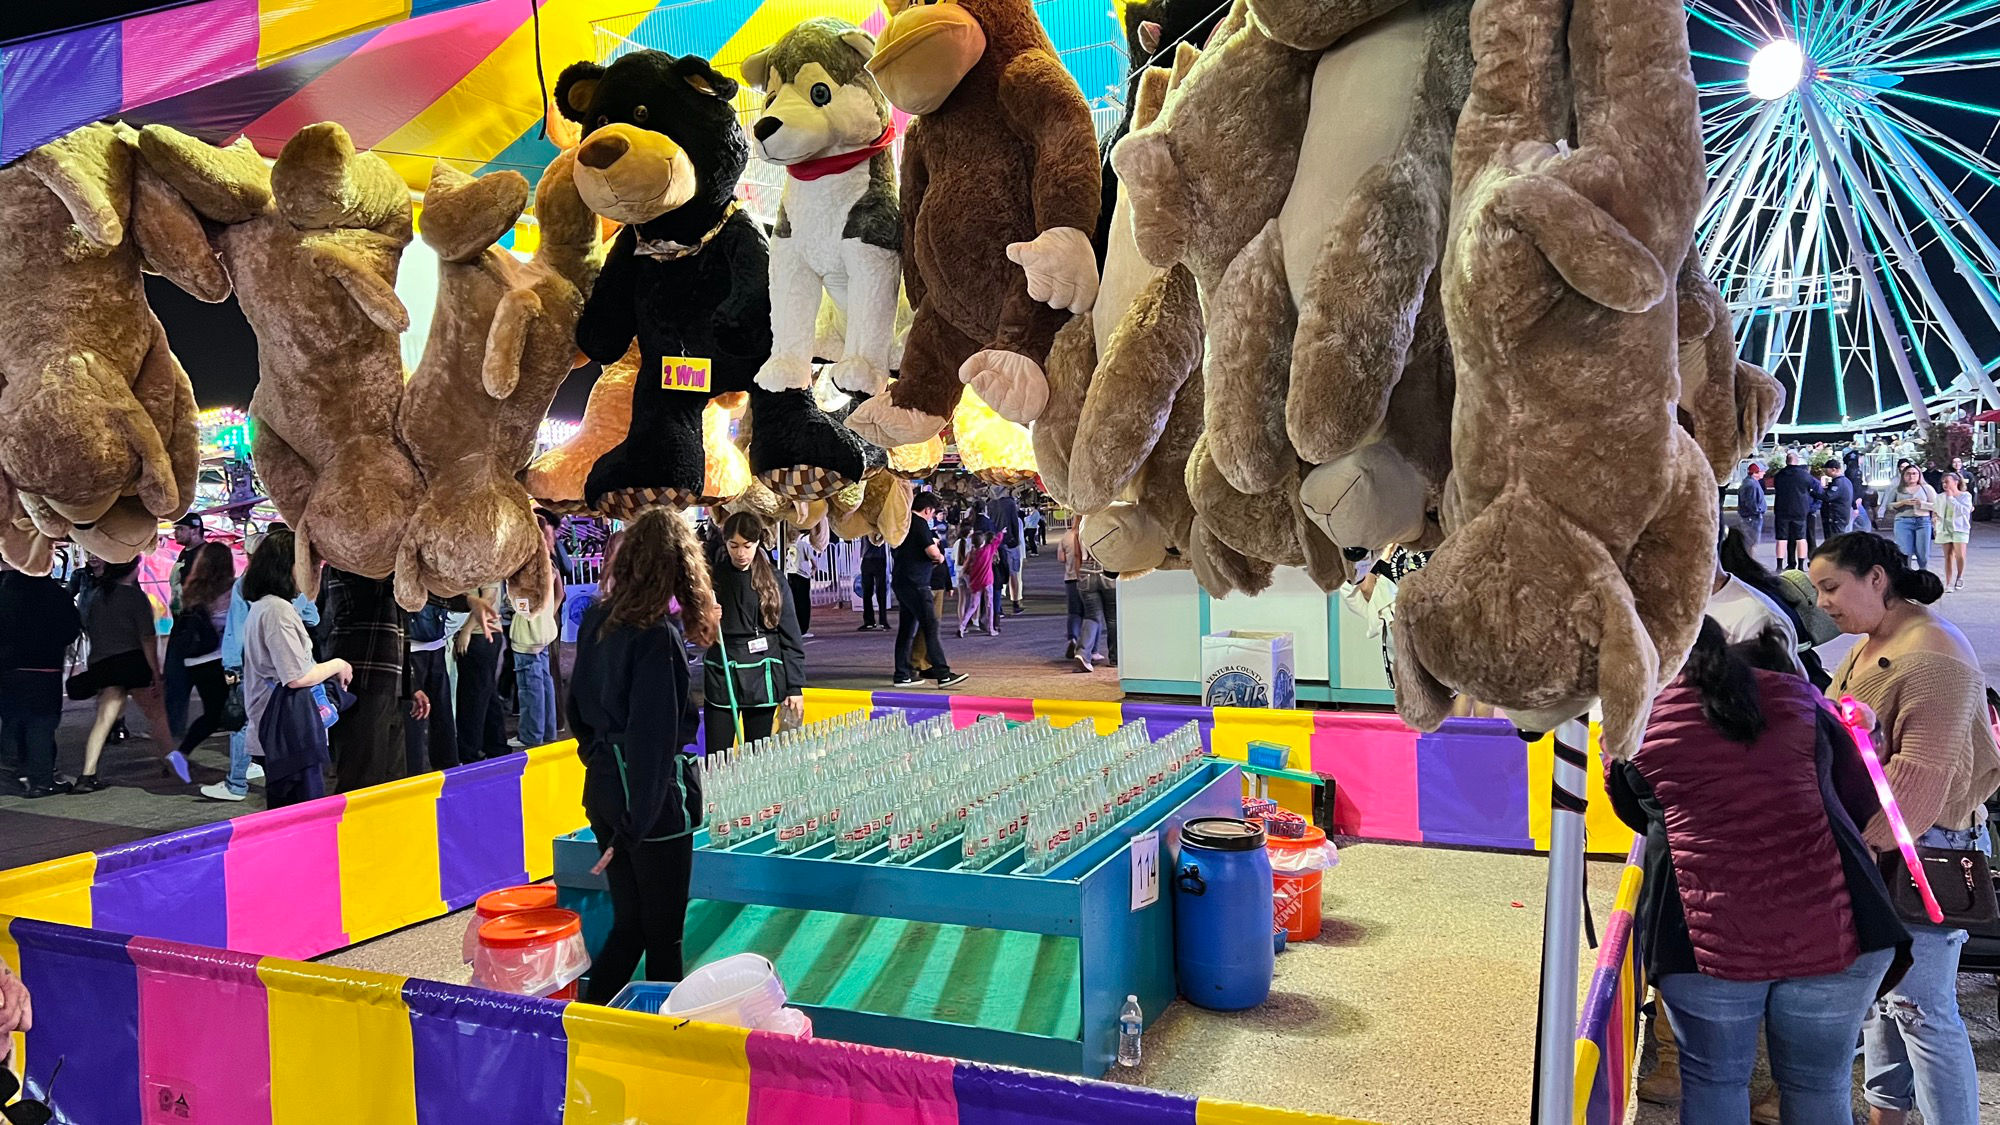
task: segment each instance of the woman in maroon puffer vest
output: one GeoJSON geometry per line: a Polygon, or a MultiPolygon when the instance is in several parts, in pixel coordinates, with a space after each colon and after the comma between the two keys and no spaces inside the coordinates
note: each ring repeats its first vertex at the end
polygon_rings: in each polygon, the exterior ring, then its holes
{"type": "Polygon", "coordinates": [[[1637,920],[1641,951],[1681,1046],[1683,1123],[1746,1125],[1750,1120],[1749,1082],[1763,1025],[1786,1124],[1846,1121],[1851,1114],[1853,1052],[1863,1018],[1881,991],[1906,966],[1909,939],[1858,829],[1880,807],[1857,750],[1818,692],[1797,674],[1751,665],[1790,665],[1781,640],[1766,639],[1731,649],[1713,619],[1707,620],[1680,676],[1659,694],[1639,753],[1607,768],[1608,791],[1619,817],[1647,838],[1644,891],[1637,920]]]}

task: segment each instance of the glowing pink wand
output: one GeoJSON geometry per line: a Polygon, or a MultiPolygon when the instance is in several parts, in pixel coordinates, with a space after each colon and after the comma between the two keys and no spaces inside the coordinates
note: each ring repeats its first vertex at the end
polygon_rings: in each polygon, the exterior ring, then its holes
{"type": "Polygon", "coordinates": [[[1887,780],[1882,764],[1874,749],[1870,732],[1859,720],[1857,702],[1850,696],[1843,696],[1838,706],[1839,716],[1851,734],[1876,790],[1885,816],[1895,837],[1909,873],[1922,898],[1927,915],[1933,923],[1943,923],[1944,916],[1929,884],[1911,835],[1887,780]]]}

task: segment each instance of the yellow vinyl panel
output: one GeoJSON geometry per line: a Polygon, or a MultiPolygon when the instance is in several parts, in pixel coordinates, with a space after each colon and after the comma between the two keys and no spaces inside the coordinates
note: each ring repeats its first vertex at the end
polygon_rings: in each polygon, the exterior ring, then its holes
{"type": "Polygon", "coordinates": [[[338,832],[343,926],[351,942],[360,942],[417,922],[430,920],[448,912],[442,899],[436,805],[443,785],[444,773],[437,771],[349,793],[338,832]]]}
{"type": "MultiPolygon", "coordinates": [[[[1591,726],[1586,768],[1588,805],[1585,817],[1586,831],[1586,849],[1589,853],[1624,856],[1630,848],[1635,834],[1615,815],[1605,790],[1598,727],[1594,722],[1591,726]]],[[[1547,736],[1528,748],[1528,799],[1530,832],[1536,848],[1545,851],[1549,846],[1551,815],[1550,793],[1553,770],[1553,736],[1547,736]]]]}
{"type": "Polygon", "coordinates": [[[806,688],[803,698],[803,722],[810,724],[829,718],[854,712],[870,714],[873,708],[872,692],[858,690],[806,688]]]}
{"type": "Polygon", "coordinates": [[[1092,722],[1095,732],[1100,735],[1110,735],[1123,724],[1122,703],[1115,701],[1036,700],[1032,700],[1034,715],[1050,718],[1052,726],[1066,727],[1085,720],[1092,722]]]}
{"type": "Polygon", "coordinates": [[[528,762],[521,779],[524,867],[530,878],[538,880],[553,875],[553,839],[585,826],[586,820],[581,803],[584,771],[574,739],[529,749],[528,762]]]}
{"type": "Polygon", "coordinates": [[[266,958],[256,970],[267,991],[272,1125],[323,1125],[332,1121],[394,1125],[416,1121],[414,1055],[408,1009],[400,994],[406,977],[266,958]]]}
{"type": "Polygon", "coordinates": [[[562,1014],[568,1043],[568,1087],[563,1125],[623,1125],[628,1122],[698,1122],[702,1125],[745,1125],[748,1114],[751,1073],[746,1051],[747,1030],[711,1024],[690,1022],[572,1002],[562,1014]]]}
{"type": "Polygon", "coordinates": [[[89,929],[93,923],[91,891],[94,883],[96,855],[86,852],[0,872],[0,913],[89,929]]]}
{"type": "Polygon", "coordinates": [[[410,0],[344,0],[340,3],[327,3],[323,0],[259,0],[259,39],[257,64],[261,68],[286,57],[374,28],[402,21],[410,15],[410,0]]]}

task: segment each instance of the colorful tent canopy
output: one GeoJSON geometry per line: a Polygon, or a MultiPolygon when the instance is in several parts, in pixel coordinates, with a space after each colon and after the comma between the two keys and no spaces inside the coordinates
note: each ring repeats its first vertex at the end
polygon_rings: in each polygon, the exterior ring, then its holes
{"type": "MultiPolygon", "coordinates": [[[[832,14],[878,30],[884,17],[876,0],[324,0],[205,0],[0,50],[0,160],[9,159],[90,120],[117,115],[136,123],[161,122],[221,144],[243,134],[270,156],[301,126],[325,119],[342,123],[358,144],[386,156],[413,187],[421,188],[438,158],[472,172],[514,167],[532,178],[555,155],[555,146],[541,136],[544,106],[537,66],[551,87],[563,66],[581,59],[603,59],[636,46],[707,55],[726,71],[803,19],[832,14]]],[[[1097,100],[1114,91],[1124,66],[1122,35],[1105,0],[1038,0],[1037,10],[1086,95],[1097,100]]]]}
{"type": "Polygon", "coordinates": [[[240,75],[340,41],[366,40],[360,33],[467,5],[469,0],[206,0],[104,23],[70,29],[11,45],[0,51],[0,162],[8,161],[79,126],[240,75]]]}

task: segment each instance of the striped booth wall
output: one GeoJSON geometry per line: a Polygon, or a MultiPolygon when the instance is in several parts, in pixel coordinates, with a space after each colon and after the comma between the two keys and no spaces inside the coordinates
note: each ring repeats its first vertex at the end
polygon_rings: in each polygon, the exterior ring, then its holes
{"type": "MultiPolygon", "coordinates": [[[[61,1065],[55,1098],[63,1119],[103,1125],[184,1121],[421,1123],[849,1120],[855,1122],[1226,1122],[1337,1121],[828,1042],[799,1042],[581,1005],[533,1000],[299,961],[460,909],[486,890],[550,875],[553,837],[581,827],[581,768],[569,742],[284,809],[260,812],[107,850],[0,872],[0,951],[36,993],[36,1029],[18,1042],[31,1091],[43,1091],[61,1065]]],[[[1474,722],[1420,737],[1388,716],[813,690],[807,693],[808,720],[856,710],[948,711],[965,724],[986,713],[1098,726],[1143,720],[1159,735],[1194,720],[1217,755],[1240,759],[1254,738],[1291,745],[1292,762],[1336,777],[1338,829],[1377,838],[1527,849],[1546,836],[1546,781],[1535,815],[1533,754],[1504,723],[1474,722]]]]}

